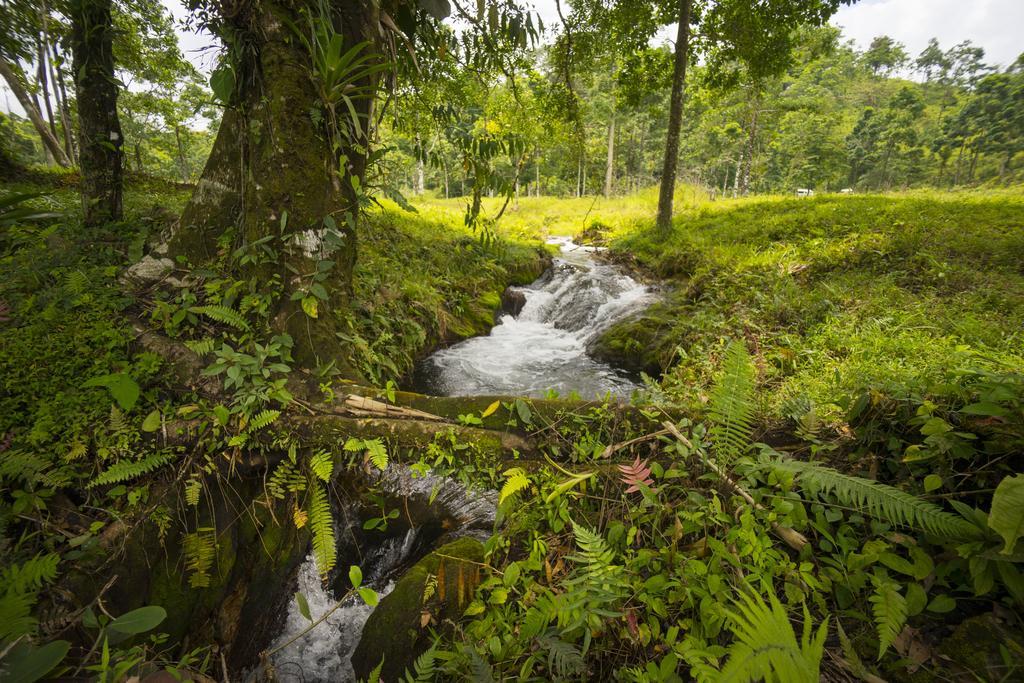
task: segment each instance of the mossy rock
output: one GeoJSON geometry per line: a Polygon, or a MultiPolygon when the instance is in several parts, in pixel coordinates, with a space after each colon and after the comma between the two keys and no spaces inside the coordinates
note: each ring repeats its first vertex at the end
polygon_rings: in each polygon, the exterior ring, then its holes
{"type": "Polygon", "coordinates": [[[952,634],[943,640],[936,649],[939,657],[950,662],[952,671],[961,672],[965,680],[1002,680],[1006,673],[1006,664],[1000,647],[1005,647],[1013,661],[1024,662],[1024,634],[1019,629],[1015,629],[991,613],[987,613],[966,619],[958,625],[952,634]]]}
{"type": "Polygon", "coordinates": [[[402,576],[391,593],[384,597],[367,621],[351,661],[357,677],[364,679],[383,661],[381,680],[399,680],[405,670],[413,665],[416,658],[430,647],[430,628],[439,629],[459,619],[473,597],[475,587],[479,582],[479,568],[484,556],[483,545],[475,539],[462,538],[446,544],[422,559],[402,576]],[[430,576],[437,577],[437,585],[428,599],[424,600],[424,592],[430,576]]]}
{"type": "Polygon", "coordinates": [[[659,376],[667,367],[671,359],[674,347],[671,332],[673,325],[672,320],[660,305],[656,304],[645,312],[614,325],[602,333],[590,346],[588,350],[592,356],[613,366],[636,372],[644,372],[653,376],[659,376]]]}

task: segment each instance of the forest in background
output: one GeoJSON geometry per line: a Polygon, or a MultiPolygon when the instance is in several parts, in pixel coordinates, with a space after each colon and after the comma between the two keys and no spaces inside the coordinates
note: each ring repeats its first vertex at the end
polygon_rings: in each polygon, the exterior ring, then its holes
{"type": "MultiPolygon", "coordinates": [[[[933,39],[918,56],[887,36],[878,36],[865,51],[859,51],[833,26],[800,29],[791,64],[781,75],[759,76],[740,68],[724,76],[697,64],[688,72],[679,164],[681,178],[726,196],[792,192],[797,189],[870,191],[927,187],[943,188],[1020,182],[1024,171],[1017,157],[1024,149],[1024,60],[999,68],[986,63],[984,49],[967,41],[947,47],[933,39]]],[[[379,170],[384,182],[409,195],[467,196],[476,176],[459,150],[467,136],[526,141],[520,158],[495,157],[493,175],[525,195],[568,196],[628,194],[659,183],[672,71],[670,46],[620,47],[586,23],[596,8],[583,4],[567,18],[568,34],[517,57],[515,68],[483,80],[467,69],[451,69],[440,78],[396,92],[394,105],[379,131],[381,144],[393,151],[379,170]]],[[[133,0],[114,13],[116,62],[123,91],[118,103],[128,170],[183,182],[196,182],[212,147],[221,110],[203,77],[179,50],[171,16],[157,0],[133,0]]],[[[74,139],[67,129],[75,104],[66,94],[70,76],[67,22],[58,15],[21,13],[22,40],[5,49],[39,116],[69,159],[76,157],[74,139]]],[[[16,115],[0,118],[0,152],[24,165],[55,163],[55,158],[30,120],[16,115]]]]}

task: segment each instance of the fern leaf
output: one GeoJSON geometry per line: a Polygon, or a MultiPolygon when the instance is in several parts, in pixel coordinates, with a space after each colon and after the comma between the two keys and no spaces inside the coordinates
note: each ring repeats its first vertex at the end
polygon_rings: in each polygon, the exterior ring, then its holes
{"type": "Polygon", "coordinates": [[[115,464],[96,477],[88,484],[87,488],[130,481],[155,470],[169,462],[172,458],[172,453],[153,453],[138,461],[122,461],[115,464]]]}
{"type": "Polygon", "coordinates": [[[202,306],[193,306],[189,308],[190,312],[203,316],[220,323],[228,325],[242,331],[248,331],[250,328],[249,324],[241,314],[234,310],[225,306],[219,305],[204,305],[202,306]]]}
{"type": "Polygon", "coordinates": [[[555,680],[565,680],[583,673],[585,667],[583,658],[579,650],[573,645],[557,637],[544,637],[537,640],[541,647],[546,650],[548,654],[547,665],[549,673],[554,675],[555,680]]]}
{"type": "Polygon", "coordinates": [[[320,482],[313,480],[310,484],[310,497],[308,513],[308,522],[312,535],[312,541],[313,551],[318,570],[322,576],[326,576],[334,566],[336,561],[336,552],[333,522],[329,501],[320,482]]]}
{"type": "Polygon", "coordinates": [[[793,681],[816,683],[819,679],[820,662],[827,633],[827,622],[823,623],[812,639],[809,614],[806,610],[803,643],[798,641],[788,614],[774,594],[769,594],[768,604],[757,594],[741,593],[740,599],[735,602],[736,609],[727,611],[731,632],[736,639],[729,648],[727,661],[721,672],[720,681],[743,683],[760,680],[793,681]]]}
{"type": "Polygon", "coordinates": [[[407,683],[429,683],[434,681],[437,673],[435,664],[436,658],[436,642],[415,660],[411,672],[407,668],[403,680],[407,683]]]}
{"type": "Polygon", "coordinates": [[[10,592],[0,595],[0,643],[22,636],[31,634],[36,630],[37,620],[31,613],[36,601],[36,595],[32,593],[25,593],[10,592]]]}
{"type": "Polygon", "coordinates": [[[326,451],[319,451],[310,458],[310,466],[315,476],[322,481],[326,482],[330,481],[333,471],[333,459],[331,454],[326,451]]]}
{"type": "Polygon", "coordinates": [[[203,481],[199,478],[193,478],[188,480],[184,486],[185,499],[188,505],[194,507],[198,506],[201,492],[203,488],[203,481]]]}
{"type": "Polygon", "coordinates": [[[904,597],[898,590],[896,584],[888,581],[880,581],[876,586],[875,592],[868,598],[871,603],[879,638],[879,650],[878,659],[880,660],[886,651],[893,643],[905,625],[908,613],[907,605],[904,597]]]}
{"type": "Polygon", "coordinates": [[[186,570],[190,573],[189,584],[191,588],[205,588],[210,586],[210,576],[209,572],[213,564],[216,547],[215,530],[211,527],[202,527],[184,537],[183,546],[186,570]]]}
{"type": "Polygon", "coordinates": [[[268,426],[273,423],[279,418],[281,411],[272,409],[267,409],[260,412],[253,417],[249,424],[250,431],[258,431],[268,426]]]}
{"type": "Polygon", "coordinates": [[[42,555],[37,555],[21,564],[8,566],[0,575],[0,585],[6,592],[26,593],[38,590],[44,584],[56,578],[60,556],[54,553],[42,555]]]}
{"type": "Polygon", "coordinates": [[[514,496],[522,490],[526,488],[530,485],[530,481],[525,472],[519,467],[507,469],[504,473],[506,481],[500,492],[499,499],[499,506],[507,499],[514,496]]]}
{"type": "Polygon", "coordinates": [[[842,504],[897,525],[921,530],[935,535],[953,539],[968,539],[977,537],[980,532],[977,527],[958,516],[943,510],[938,506],[895,488],[872,480],[844,474],[836,470],[815,463],[793,460],[784,460],[778,465],[782,469],[796,474],[802,487],[812,495],[819,497],[831,495],[842,504]]]}
{"type": "Polygon", "coordinates": [[[708,408],[711,425],[709,433],[717,454],[727,466],[745,452],[749,446],[754,423],[755,405],[754,401],[755,373],[751,358],[742,342],[732,341],[726,350],[721,373],[711,392],[708,408]]]}
{"type": "Polygon", "coordinates": [[[363,441],[363,445],[366,450],[369,461],[382,472],[387,469],[389,461],[388,453],[385,444],[378,438],[368,439],[363,441]]]}
{"type": "Polygon", "coordinates": [[[216,343],[214,339],[210,338],[205,338],[201,340],[189,340],[184,342],[185,346],[197,355],[202,356],[213,352],[216,343]]]}

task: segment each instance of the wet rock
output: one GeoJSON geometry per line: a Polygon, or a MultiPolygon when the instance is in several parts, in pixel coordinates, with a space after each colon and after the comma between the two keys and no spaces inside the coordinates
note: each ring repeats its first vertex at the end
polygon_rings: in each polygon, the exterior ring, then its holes
{"type": "Polygon", "coordinates": [[[526,294],[520,289],[513,287],[509,287],[503,293],[501,297],[501,314],[506,314],[515,317],[519,315],[526,303],[526,294]]]}
{"type": "Polygon", "coordinates": [[[406,669],[412,666],[416,658],[429,648],[431,628],[441,631],[459,619],[473,597],[474,591],[480,580],[480,564],[483,560],[484,550],[480,542],[467,536],[446,544],[422,559],[402,576],[391,593],[383,599],[367,620],[359,643],[351,659],[355,674],[361,679],[366,679],[372,670],[384,660],[380,679],[388,681],[399,680],[406,669]],[[436,587],[425,600],[424,591],[431,576],[436,577],[436,587]]]}
{"type": "Polygon", "coordinates": [[[124,277],[131,282],[140,285],[146,285],[152,282],[164,279],[173,272],[175,265],[173,260],[169,258],[156,258],[151,255],[147,255],[127,269],[124,277]]]}

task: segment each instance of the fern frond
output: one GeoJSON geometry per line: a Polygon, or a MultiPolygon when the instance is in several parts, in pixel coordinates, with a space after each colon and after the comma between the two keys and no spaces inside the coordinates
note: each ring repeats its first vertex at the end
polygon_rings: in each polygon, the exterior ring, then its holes
{"type": "Polygon", "coordinates": [[[436,668],[436,642],[415,660],[411,672],[407,668],[403,679],[405,683],[429,683],[434,681],[437,673],[436,668]]]}
{"type": "Polygon", "coordinates": [[[721,372],[710,394],[708,409],[711,426],[709,433],[712,442],[721,461],[728,466],[749,448],[755,413],[754,391],[755,387],[755,372],[753,363],[743,343],[739,341],[732,341],[726,349],[721,372]]]}
{"type": "Polygon", "coordinates": [[[727,661],[721,672],[720,681],[743,683],[748,681],[767,680],[815,683],[819,680],[820,662],[827,633],[827,621],[822,624],[813,637],[809,613],[805,608],[804,613],[805,621],[802,642],[798,641],[788,614],[774,594],[769,594],[769,604],[758,595],[741,593],[739,600],[735,601],[736,611],[726,611],[730,621],[730,630],[736,639],[729,648],[727,661]]]}
{"type": "Polygon", "coordinates": [[[202,527],[184,537],[183,548],[186,570],[190,573],[189,584],[191,588],[205,588],[210,586],[210,576],[209,572],[213,564],[216,547],[215,530],[211,527],[202,527]]]}
{"type": "Polygon", "coordinates": [[[499,494],[499,506],[507,499],[514,496],[522,490],[526,488],[530,485],[530,481],[523,469],[517,467],[508,469],[504,473],[506,480],[499,494]]]}
{"type": "Polygon", "coordinates": [[[249,324],[243,316],[233,309],[220,305],[203,305],[189,307],[190,312],[206,317],[216,322],[228,325],[242,331],[248,331],[250,328],[249,324]]]}
{"type": "Polygon", "coordinates": [[[783,470],[796,474],[803,489],[815,497],[831,495],[841,504],[897,525],[921,530],[935,535],[953,539],[969,539],[979,536],[979,529],[959,516],[945,511],[936,505],[893,487],[871,480],[845,474],[833,469],[816,463],[793,460],[784,460],[777,465],[783,470]]]}
{"type": "Polygon", "coordinates": [[[23,593],[11,592],[0,596],[0,642],[7,642],[12,639],[31,634],[36,630],[37,620],[31,613],[36,601],[36,595],[32,593],[23,593]]]}
{"type": "Polygon", "coordinates": [[[86,292],[89,284],[89,280],[86,274],[80,270],[73,270],[66,273],[64,280],[64,289],[70,294],[74,296],[80,296],[86,292]]]}
{"type": "Polygon", "coordinates": [[[35,482],[45,471],[52,467],[53,463],[41,453],[18,450],[10,450],[4,452],[0,462],[0,481],[10,481],[35,482]]]}
{"type": "Polygon", "coordinates": [[[567,680],[584,672],[584,662],[581,652],[573,645],[555,636],[546,636],[538,639],[538,644],[548,653],[547,664],[548,672],[554,675],[556,680],[567,680]]]}
{"type": "Polygon", "coordinates": [[[120,461],[101,473],[88,484],[86,488],[92,488],[97,486],[120,483],[132,480],[151,472],[168,463],[173,457],[171,453],[153,453],[138,461],[120,461]]]}
{"type": "Polygon", "coordinates": [[[56,578],[60,556],[54,553],[38,555],[19,565],[12,565],[4,569],[0,575],[0,587],[6,592],[24,593],[38,590],[46,583],[56,578]]]}
{"type": "Polygon", "coordinates": [[[333,471],[333,457],[328,451],[319,451],[310,458],[310,467],[316,477],[325,483],[330,481],[333,471]]]}
{"type": "Polygon", "coordinates": [[[879,639],[879,648],[878,659],[880,660],[886,651],[893,643],[905,625],[908,614],[908,608],[904,597],[898,590],[896,584],[888,581],[879,581],[874,592],[869,598],[874,616],[879,639]]]}
{"type": "Polygon", "coordinates": [[[249,431],[258,431],[268,426],[276,421],[281,414],[281,411],[272,409],[267,409],[260,412],[253,417],[249,424],[249,431]]]}
{"type": "Polygon", "coordinates": [[[389,462],[389,457],[385,444],[378,438],[364,440],[363,443],[368,457],[371,463],[381,471],[386,470],[389,462]]]}
{"type": "Polygon", "coordinates": [[[194,353],[200,356],[203,356],[213,352],[216,343],[213,338],[205,338],[201,340],[188,340],[184,342],[185,346],[194,353]]]}
{"type": "Polygon", "coordinates": [[[332,513],[329,501],[319,481],[310,481],[310,497],[308,513],[308,524],[311,530],[313,551],[318,570],[322,576],[326,576],[334,566],[336,561],[336,552],[332,513]]]}
{"type": "Polygon", "coordinates": [[[198,506],[200,497],[203,487],[203,480],[199,478],[192,478],[187,481],[184,486],[185,499],[188,505],[194,507],[198,506]]]}

